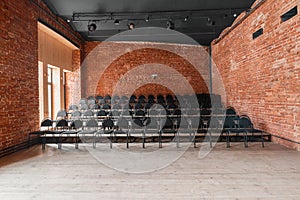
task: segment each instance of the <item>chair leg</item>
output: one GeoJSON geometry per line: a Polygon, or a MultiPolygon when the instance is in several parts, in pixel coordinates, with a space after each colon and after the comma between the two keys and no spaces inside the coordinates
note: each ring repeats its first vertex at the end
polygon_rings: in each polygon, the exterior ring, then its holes
{"type": "Polygon", "coordinates": [[[112,150],[112,133],[110,133],[110,147],[112,150]]]}
{"type": "Polygon", "coordinates": [[[142,147],[145,148],[145,132],[143,132],[143,142],[142,147]]]}
{"type": "Polygon", "coordinates": [[[230,148],[230,144],[229,131],[226,131],[226,138],[227,148],[230,148]]]}
{"type": "Polygon", "coordinates": [[[93,140],[93,148],[96,149],[96,140],[97,134],[95,134],[93,140]]]}
{"type": "Polygon", "coordinates": [[[127,131],[126,144],[127,150],[129,147],[129,133],[127,131]]]}
{"type": "Polygon", "coordinates": [[[61,149],[62,147],[62,140],[61,135],[59,135],[58,142],[58,149],[61,149]]]}
{"type": "Polygon", "coordinates": [[[179,132],[177,132],[176,137],[176,145],[178,149],[179,147],[179,141],[180,143],[179,139],[180,140],[179,136],[179,132]]]}
{"type": "Polygon", "coordinates": [[[76,135],[75,140],[75,149],[78,149],[78,144],[79,138],[78,140],[78,135],[76,135]]]}
{"type": "Polygon", "coordinates": [[[42,150],[44,151],[45,150],[46,138],[47,137],[43,137],[42,140],[42,150]]]}
{"type": "Polygon", "coordinates": [[[193,142],[194,140],[193,144],[194,142],[194,148],[196,148],[196,131],[194,131],[194,139],[193,142]]]}
{"type": "Polygon", "coordinates": [[[212,148],[212,135],[210,130],[209,132],[209,136],[210,148],[212,148]]]}
{"type": "Polygon", "coordinates": [[[264,143],[263,132],[261,132],[262,147],[264,148],[264,143]]]}
{"type": "Polygon", "coordinates": [[[159,131],[159,148],[162,148],[162,140],[161,142],[162,137],[162,133],[163,132],[159,131]]]}
{"type": "Polygon", "coordinates": [[[248,134],[249,133],[245,132],[245,147],[248,148],[248,134]]]}

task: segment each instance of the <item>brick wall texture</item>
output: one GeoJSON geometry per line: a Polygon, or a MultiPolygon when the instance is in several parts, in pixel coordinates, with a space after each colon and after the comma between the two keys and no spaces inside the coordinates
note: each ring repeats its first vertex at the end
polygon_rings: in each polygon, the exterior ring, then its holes
{"type": "Polygon", "coordinates": [[[39,126],[39,110],[38,79],[38,32],[37,23],[38,19],[42,20],[58,30],[72,40],[76,44],[81,45],[81,41],[80,36],[72,32],[71,28],[61,19],[52,14],[48,8],[40,1],[31,0],[1,0],[0,5],[0,81],[0,150],[19,144],[26,141],[29,132],[37,130],[39,126]]]}
{"type": "MultiPolygon", "coordinates": [[[[227,97],[227,105],[235,107],[239,114],[248,114],[253,121],[255,126],[275,135],[295,141],[300,143],[300,35],[300,19],[299,14],[295,16],[288,21],[282,22],[280,16],[297,5],[299,13],[299,0],[267,0],[233,29],[229,32],[230,29],[225,30],[220,39],[215,40],[212,46],[212,56],[221,73],[225,86],[227,97]],[[255,39],[252,38],[252,34],[260,28],[264,28],[264,34],[255,39]]],[[[277,142],[296,149],[300,150],[300,146],[294,143],[277,139],[273,136],[273,141],[277,142]]],[[[243,14],[234,22],[237,24],[245,14],[243,14]]],[[[258,0],[255,5],[259,3],[258,0]]]]}
{"type": "Polygon", "coordinates": [[[166,44],[132,43],[102,42],[103,43],[91,42],[86,42],[85,47],[85,59],[82,65],[82,96],[114,94],[121,95],[142,94],[146,95],[153,94],[161,94],[165,95],[171,92],[175,94],[181,94],[208,93],[209,72],[208,67],[209,56],[207,47],[199,47],[195,46],[166,44]],[[157,78],[153,79],[151,74],[157,74],[157,78]],[[154,87],[149,87],[151,85],[154,87]]]}

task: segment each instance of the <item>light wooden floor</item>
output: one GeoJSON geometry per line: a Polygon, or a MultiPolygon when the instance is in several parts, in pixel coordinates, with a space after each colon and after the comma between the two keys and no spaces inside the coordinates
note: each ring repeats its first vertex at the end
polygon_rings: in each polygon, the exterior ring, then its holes
{"type": "Polygon", "coordinates": [[[203,159],[198,158],[199,149],[190,148],[181,158],[166,168],[152,173],[140,174],[126,174],[106,167],[93,158],[89,152],[83,148],[76,150],[73,145],[63,145],[63,150],[57,150],[56,146],[47,146],[46,151],[42,153],[41,146],[36,146],[24,151],[0,159],[0,200],[21,199],[53,199],[57,200],[76,199],[86,200],[99,199],[215,199],[300,199],[300,153],[268,142],[263,150],[259,144],[251,143],[248,149],[243,148],[242,143],[234,143],[230,149],[225,149],[225,142],[217,145],[211,153],[203,159]]]}

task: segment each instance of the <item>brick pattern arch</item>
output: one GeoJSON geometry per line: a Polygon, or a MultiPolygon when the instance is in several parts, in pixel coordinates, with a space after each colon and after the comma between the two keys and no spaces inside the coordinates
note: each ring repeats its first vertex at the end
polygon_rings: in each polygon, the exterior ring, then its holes
{"type": "MultiPolygon", "coordinates": [[[[150,48],[146,48],[142,49],[136,50],[126,53],[119,57],[108,66],[100,78],[97,85],[95,93],[97,95],[101,95],[112,94],[117,83],[120,78],[131,70],[139,66],[147,64],[159,64],[164,65],[170,67],[174,69],[188,81],[190,85],[193,89],[195,93],[208,93],[208,88],[203,78],[196,68],[189,62],[185,59],[178,55],[169,51],[165,50],[150,48]]],[[[150,93],[155,95],[159,93],[166,92],[163,90],[161,91],[157,90],[163,88],[157,88],[155,84],[152,84],[152,88],[150,84],[147,88],[147,94],[150,93]]],[[[173,74],[168,74],[167,70],[164,75],[169,77],[173,75],[172,80],[176,81],[180,79],[173,74]]],[[[129,79],[128,79],[126,84],[137,84],[129,79]]],[[[178,88],[180,89],[182,83],[178,82],[178,88]]],[[[160,72],[163,73],[165,69],[163,67],[160,72]]],[[[183,90],[181,95],[184,95],[185,90],[183,90]]],[[[136,74],[137,77],[142,74],[136,74]]],[[[131,79],[135,79],[135,77],[131,79]]]]}

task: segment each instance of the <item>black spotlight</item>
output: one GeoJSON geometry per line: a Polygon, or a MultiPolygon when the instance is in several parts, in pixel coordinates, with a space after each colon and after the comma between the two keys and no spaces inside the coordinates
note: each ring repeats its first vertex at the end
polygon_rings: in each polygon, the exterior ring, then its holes
{"type": "Polygon", "coordinates": [[[117,18],[114,22],[115,25],[119,25],[120,23],[120,22],[117,18]]]}
{"type": "Polygon", "coordinates": [[[88,31],[90,32],[94,32],[95,31],[97,27],[95,23],[92,23],[88,25],[88,31]]]}
{"type": "Polygon", "coordinates": [[[135,28],[135,24],[132,22],[128,24],[128,28],[129,30],[133,30],[135,28]]]}
{"type": "Polygon", "coordinates": [[[170,20],[168,20],[167,23],[167,29],[174,29],[174,23],[170,20]]]}

